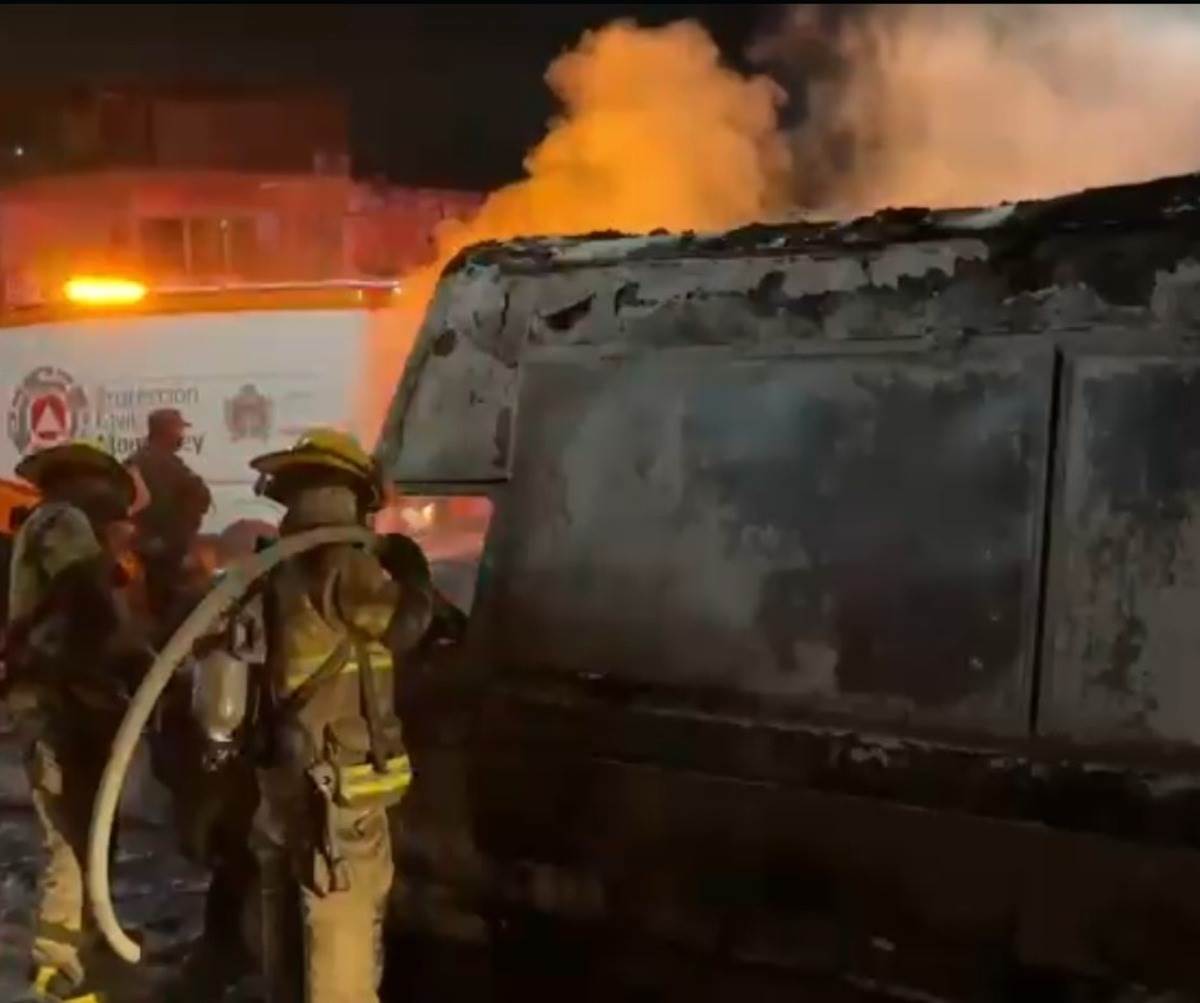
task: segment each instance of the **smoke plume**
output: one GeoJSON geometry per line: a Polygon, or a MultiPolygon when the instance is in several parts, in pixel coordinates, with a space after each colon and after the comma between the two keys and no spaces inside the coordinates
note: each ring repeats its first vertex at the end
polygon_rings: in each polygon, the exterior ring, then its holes
{"type": "Polygon", "coordinates": [[[545,138],[525,157],[525,177],[490,194],[478,213],[469,221],[449,223],[438,233],[438,260],[422,273],[405,278],[405,298],[379,342],[371,366],[375,384],[363,425],[373,431],[389,401],[397,374],[440,271],[456,252],[476,242],[522,236],[579,234],[612,229],[638,233],[652,230],[723,229],[769,215],[781,207],[788,194],[790,150],[776,120],[784,92],[767,77],[746,78],[722,64],[719,51],[703,27],[687,21],[649,29],[618,21],[584,35],[578,46],[552,62],[545,80],[562,105],[561,115],[550,123],[545,138]]]}
{"type": "Polygon", "coordinates": [[[772,217],[790,207],[824,215],[850,215],[888,206],[969,206],[1034,197],[1200,169],[1200,17],[1193,8],[1166,6],[831,5],[791,7],[780,29],[755,47],[751,59],[769,75],[747,78],[721,64],[718,50],[703,28],[687,21],[649,30],[618,22],[585,35],[577,48],[556,59],[545,75],[563,110],[525,161],[526,177],[491,194],[475,218],[448,226],[439,234],[437,262],[406,281],[406,299],[376,339],[363,427],[372,439],[439,272],[452,255],[469,243],[524,235],[725,228],[772,217]],[[777,120],[786,99],[785,83],[796,123],[788,135],[777,120]]]}
{"type": "Polygon", "coordinates": [[[789,83],[806,113],[794,136],[796,199],[807,207],[840,214],[898,205],[940,206],[989,204],[1200,169],[1200,18],[1193,8],[1175,6],[1059,5],[902,5],[860,8],[841,18],[813,6],[793,8],[783,29],[755,48],[757,63],[789,83]]]}
{"type": "Polygon", "coordinates": [[[721,64],[718,49],[703,28],[689,21],[651,29],[620,22],[586,34],[576,49],[561,56],[549,68],[545,79],[563,106],[562,114],[524,161],[527,177],[492,194],[474,220],[443,235],[444,254],[479,240],[523,235],[580,233],[607,228],[636,232],[654,229],[720,228],[738,224],[770,211],[784,193],[778,184],[786,178],[789,154],[775,118],[783,92],[766,77],[746,79],[721,64]]]}

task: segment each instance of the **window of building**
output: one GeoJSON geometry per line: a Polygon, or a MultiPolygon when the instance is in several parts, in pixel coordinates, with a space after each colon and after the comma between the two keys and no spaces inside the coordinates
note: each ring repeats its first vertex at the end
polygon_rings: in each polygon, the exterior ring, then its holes
{"type": "Polygon", "coordinates": [[[111,223],[108,232],[108,243],[111,250],[119,254],[124,254],[128,252],[131,241],[131,233],[128,220],[120,219],[111,223]]]}
{"type": "Polygon", "coordinates": [[[222,220],[227,266],[232,273],[243,276],[255,276],[260,270],[260,249],[256,221],[251,218],[241,217],[222,220]]]}
{"type": "Polygon", "coordinates": [[[196,217],[143,219],[140,224],[140,240],[144,264],[151,274],[159,276],[186,276],[199,279],[233,276],[252,278],[260,272],[262,257],[256,221],[249,217],[196,217]]]}
{"type": "Polygon", "coordinates": [[[185,222],[179,218],[142,219],[139,227],[142,256],[146,266],[152,275],[180,275],[187,273],[187,256],[185,246],[185,222]]]}
{"type": "Polygon", "coordinates": [[[195,276],[213,276],[225,274],[230,271],[226,257],[224,243],[224,220],[202,217],[193,217],[188,220],[188,274],[195,276]]]}
{"type": "Polygon", "coordinates": [[[340,216],[319,216],[313,222],[312,234],[313,238],[314,260],[317,278],[326,279],[341,275],[344,257],[343,242],[343,220],[340,216]]]}

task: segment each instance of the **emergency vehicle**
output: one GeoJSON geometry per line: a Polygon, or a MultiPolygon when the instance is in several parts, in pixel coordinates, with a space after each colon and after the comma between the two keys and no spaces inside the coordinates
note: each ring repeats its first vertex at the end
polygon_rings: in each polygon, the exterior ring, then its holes
{"type": "Polygon", "coordinates": [[[67,439],[85,437],[103,442],[119,458],[133,453],[144,438],[148,413],[160,408],[178,408],[191,423],[182,452],[183,459],[210,484],[215,501],[203,529],[216,534],[241,519],[274,520],[274,503],[254,496],[248,460],[262,451],[287,445],[305,428],[321,423],[350,428],[365,379],[367,344],[372,323],[395,289],[394,283],[331,283],[299,285],[148,289],[134,281],[110,279],[72,279],[61,302],[6,314],[0,320],[0,399],[5,405],[4,435],[0,437],[0,471],[11,470],[23,455],[67,439]]]}
{"type": "MultiPolygon", "coordinates": [[[[73,438],[97,439],[121,459],[133,454],[144,438],[149,413],[159,408],[178,408],[190,422],[181,457],[209,486],[214,500],[202,526],[201,557],[210,567],[246,550],[260,533],[277,523],[281,510],[275,502],[255,494],[251,457],[288,446],[307,428],[333,425],[372,439],[366,396],[376,383],[390,393],[391,373],[380,381],[376,372],[391,343],[405,340],[405,322],[396,309],[397,282],[367,281],[155,287],[117,276],[80,276],[66,282],[57,300],[0,314],[0,403],[6,408],[0,440],[0,476],[12,471],[23,454],[73,438]]],[[[380,528],[413,534],[449,578],[448,591],[457,602],[469,605],[485,516],[461,501],[411,497],[399,500],[380,516],[380,528]]],[[[12,480],[13,507],[24,507],[36,494],[12,480]]],[[[10,530],[10,517],[0,511],[0,534],[10,530]]]]}

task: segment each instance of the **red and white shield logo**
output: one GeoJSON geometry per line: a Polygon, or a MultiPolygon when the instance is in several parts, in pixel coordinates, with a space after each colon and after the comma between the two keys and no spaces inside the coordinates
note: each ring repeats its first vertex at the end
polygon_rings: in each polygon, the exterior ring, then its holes
{"type": "Polygon", "coordinates": [[[58,393],[50,393],[34,398],[30,403],[30,428],[32,448],[39,449],[58,444],[71,438],[73,422],[71,412],[64,396],[58,393]]]}
{"type": "Polygon", "coordinates": [[[87,414],[87,401],[84,392],[66,372],[53,367],[40,367],[28,375],[15,392],[7,416],[8,435],[21,454],[50,447],[83,435],[87,414]]]}

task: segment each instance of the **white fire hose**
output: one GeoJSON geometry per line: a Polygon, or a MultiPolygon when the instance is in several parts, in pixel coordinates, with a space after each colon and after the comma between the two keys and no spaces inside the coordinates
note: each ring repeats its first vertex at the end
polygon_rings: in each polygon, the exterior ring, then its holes
{"type": "Polygon", "coordinates": [[[178,665],[191,654],[193,645],[247,592],[252,584],[280,563],[299,554],[329,544],[358,543],[373,547],[378,539],[370,530],[352,525],[314,529],[285,538],[262,551],[230,566],[221,582],[207,594],[163,647],[133,696],[113,742],[96,797],[88,842],[87,889],[97,925],[114,952],[131,964],[141,960],[141,948],[121,928],[112,903],[108,869],[113,826],[126,774],[139,740],[152,711],[178,665]]]}

